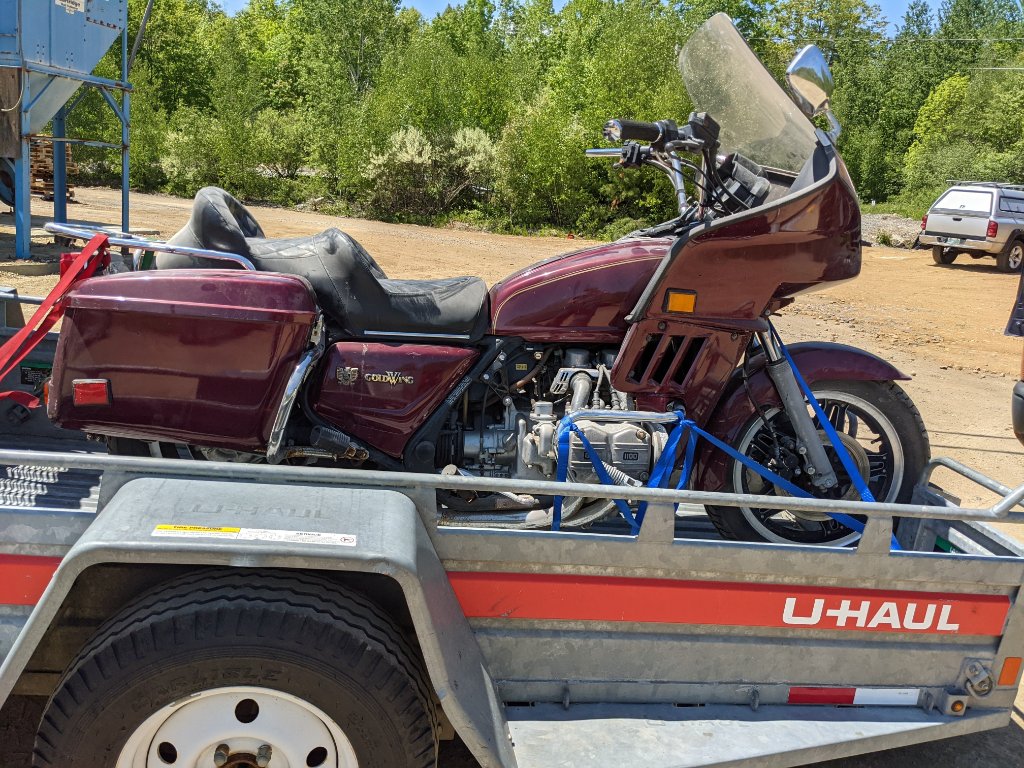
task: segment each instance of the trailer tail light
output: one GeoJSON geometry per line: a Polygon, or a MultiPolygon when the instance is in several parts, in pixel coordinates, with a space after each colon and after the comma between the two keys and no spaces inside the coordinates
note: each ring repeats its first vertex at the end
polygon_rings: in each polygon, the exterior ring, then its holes
{"type": "Polygon", "coordinates": [[[75,379],[72,384],[73,402],[75,406],[106,405],[111,404],[110,389],[110,382],[106,379],[75,379]]]}
{"type": "Polygon", "coordinates": [[[51,382],[51,378],[47,378],[42,385],[42,401],[44,406],[48,407],[49,402],[50,398],[51,382]]]}
{"type": "Polygon", "coordinates": [[[998,223],[994,220],[989,220],[986,235],[989,238],[995,238],[998,234],[998,223]]]}
{"type": "Polygon", "coordinates": [[[928,216],[926,213],[922,218],[921,223],[921,229],[922,231],[926,230],[927,226],[928,216]]]}
{"type": "Polygon", "coordinates": [[[1022,665],[1022,657],[1009,657],[1004,660],[999,676],[997,686],[1016,686],[1017,681],[1022,665]]]}

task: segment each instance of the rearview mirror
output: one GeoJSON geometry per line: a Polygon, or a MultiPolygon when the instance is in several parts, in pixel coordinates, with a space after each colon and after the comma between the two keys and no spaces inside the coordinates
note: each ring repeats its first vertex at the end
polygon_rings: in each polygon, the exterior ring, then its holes
{"type": "Polygon", "coordinates": [[[826,111],[829,106],[829,100],[834,89],[834,82],[830,70],[823,54],[817,46],[809,45],[802,49],[795,57],[786,71],[786,79],[799,107],[809,118],[826,111]]]}

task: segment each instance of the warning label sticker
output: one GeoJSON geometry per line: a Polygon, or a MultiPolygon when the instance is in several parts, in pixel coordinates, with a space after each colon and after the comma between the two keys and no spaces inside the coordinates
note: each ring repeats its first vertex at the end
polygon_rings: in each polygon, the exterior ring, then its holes
{"type": "Polygon", "coordinates": [[[357,536],[348,534],[319,532],[230,527],[216,527],[162,524],[156,526],[151,535],[155,537],[202,538],[242,541],[256,541],[312,544],[353,547],[357,545],[357,536]]]}
{"type": "Polygon", "coordinates": [[[56,5],[63,8],[67,13],[84,12],[85,8],[85,0],[54,0],[56,5]]]}

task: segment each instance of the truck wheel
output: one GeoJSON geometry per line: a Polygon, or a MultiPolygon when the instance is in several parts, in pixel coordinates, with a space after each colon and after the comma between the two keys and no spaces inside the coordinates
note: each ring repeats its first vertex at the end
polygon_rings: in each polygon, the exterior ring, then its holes
{"type": "Polygon", "coordinates": [[[957,257],[957,253],[950,249],[946,249],[940,246],[933,246],[932,251],[933,259],[936,264],[943,265],[949,265],[953,263],[957,257]]]}
{"type": "MultiPolygon", "coordinates": [[[[812,387],[816,397],[860,470],[876,500],[882,502],[909,502],[915,484],[930,456],[928,435],[919,412],[907,394],[895,382],[836,381],[817,383],[812,387]]],[[[820,513],[741,507],[708,507],[707,513],[723,538],[735,540],[849,546],[861,538],[859,533],[820,513]]],[[[792,428],[784,412],[776,406],[765,411],[770,428],[758,417],[753,418],[739,433],[736,450],[778,473],[789,474],[788,466],[799,466],[792,428]],[[781,448],[776,458],[776,437],[781,448]]],[[[736,461],[730,461],[725,492],[785,496],[785,492],[736,461]]],[[[841,482],[827,494],[829,498],[858,501],[860,497],[828,443],[823,441],[841,482]]],[[[798,476],[790,478],[796,485],[810,489],[810,485],[798,476]]]]}
{"type": "Polygon", "coordinates": [[[136,601],[98,630],[66,672],[48,704],[36,738],[33,767],[191,768],[275,766],[429,768],[436,765],[437,741],[436,715],[426,676],[415,651],[386,613],[360,596],[320,577],[249,571],[203,571],[169,582],[136,601]]]}
{"type": "Polygon", "coordinates": [[[997,256],[997,268],[1002,272],[1013,273],[1017,273],[1021,271],[1022,264],[1024,264],[1024,242],[1018,239],[1011,242],[1009,246],[997,256]]]}

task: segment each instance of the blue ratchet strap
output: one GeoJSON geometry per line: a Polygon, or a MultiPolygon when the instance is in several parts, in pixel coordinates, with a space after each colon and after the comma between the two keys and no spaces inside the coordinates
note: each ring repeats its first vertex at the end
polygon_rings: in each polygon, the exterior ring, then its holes
{"type": "MultiPolygon", "coordinates": [[[[769,323],[771,334],[790,367],[799,386],[817,417],[821,429],[825,432],[843,467],[863,501],[872,503],[876,501],[868,486],[838,434],[836,429],[831,423],[810,387],[800,373],[793,359],[774,326],[769,323]]],[[[864,525],[856,520],[857,528],[840,519],[840,513],[829,513],[831,517],[858,532],[863,533],[864,525]]],[[[891,543],[892,550],[901,550],[894,534],[891,543]]]]}
{"type": "MultiPolygon", "coordinates": [[[[740,453],[733,448],[704,430],[695,427],[696,431],[714,446],[759,475],[766,480],[781,488],[793,497],[804,498],[815,498],[812,494],[788,481],[752,459],[740,453]]],[[[833,519],[854,531],[862,533],[865,527],[862,522],[848,515],[838,512],[829,512],[828,515],[833,519]]]]}
{"type": "MultiPolygon", "coordinates": [[[[797,486],[748,457],[699,427],[677,410],[678,423],[669,439],[649,482],[647,487],[664,487],[675,465],[678,445],[684,432],[688,434],[687,445],[683,468],[676,489],[682,489],[686,484],[692,469],[698,436],[705,438],[714,446],[762,477],[795,497],[814,498],[812,494],[797,486]]],[[[619,485],[611,479],[589,441],[582,432],[571,420],[571,416],[567,416],[560,422],[558,430],[557,453],[558,457],[556,478],[558,482],[566,482],[571,434],[575,433],[579,437],[601,483],[607,485],[619,485]]],[[[634,535],[638,534],[647,506],[646,501],[640,504],[635,518],[624,499],[615,499],[615,503],[634,535]]],[[[865,524],[848,515],[835,512],[829,514],[832,519],[858,532],[863,532],[865,524]]],[[[555,496],[553,507],[552,530],[560,530],[563,497],[555,496]]]]}
{"type": "MultiPolygon", "coordinates": [[[[682,470],[675,489],[680,490],[686,486],[693,467],[698,435],[693,421],[687,419],[683,411],[676,411],[677,424],[670,435],[647,484],[650,488],[665,488],[677,463],[678,446],[684,436],[686,437],[686,447],[682,470]]],[[[642,524],[649,502],[641,502],[638,506],[636,518],[638,523],[642,524]]],[[[673,508],[679,508],[676,503],[673,508]]]]}

